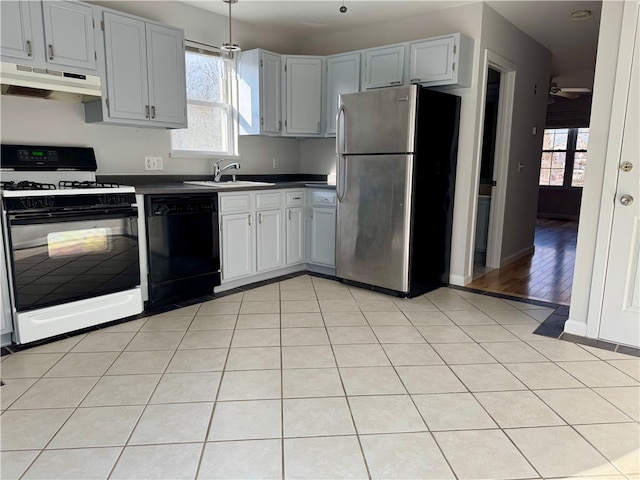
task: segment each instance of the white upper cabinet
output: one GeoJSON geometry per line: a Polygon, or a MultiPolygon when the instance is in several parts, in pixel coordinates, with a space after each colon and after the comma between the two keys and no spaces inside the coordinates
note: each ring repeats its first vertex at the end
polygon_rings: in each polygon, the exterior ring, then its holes
{"type": "Polygon", "coordinates": [[[257,135],[303,137],[335,136],[339,94],[358,92],[363,90],[404,85],[410,83],[418,83],[428,86],[440,86],[467,87],[471,85],[473,40],[459,33],[454,33],[437,37],[326,56],[300,55],[283,55],[258,49],[241,52],[238,66],[239,86],[239,131],[241,135],[257,135]]]}
{"type": "Polygon", "coordinates": [[[146,23],[146,36],[149,92],[150,120],[154,122],[181,127],[186,127],[187,123],[186,112],[186,87],[185,64],[184,35],[182,30],[155,24],[146,23]]]}
{"type": "Polygon", "coordinates": [[[281,55],[260,49],[252,49],[240,54],[238,62],[239,94],[239,135],[256,135],[281,136],[283,125],[281,111],[282,106],[281,91],[281,72],[282,68],[281,55]]]}
{"type": "Polygon", "coordinates": [[[1,30],[0,52],[3,61],[45,68],[51,68],[74,72],[89,72],[94,73],[97,69],[96,23],[94,17],[97,11],[93,5],[75,1],[1,1],[0,6],[1,30]]]}
{"type": "Polygon", "coordinates": [[[93,16],[95,11],[91,5],[65,1],[57,2],[44,1],[42,2],[46,51],[46,59],[48,63],[81,68],[89,70],[96,70],[95,38],[94,31],[95,24],[93,16]]]}
{"type": "Polygon", "coordinates": [[[103,11],[104,27],[107,95],[101,101],[85,104],[86,120],[129,125],[164,128],[183,128],[187,126],[186,113],[185,63],[184,54],[184,30],[148,22],[123,14],[103,11]]]}
{"type": "Polygon", "coordinates": [[[473,44],[472,39],[457,33],[432,38],[425,40],[410,43],[410,58],[409,81],[413,83],[418,83],[428,86],[450,85],[455,86],[471,86],[471,75],[473,44]]]}
{"type": "Polygon", "coordinates": [[[38,48],[42,49],[42,32],[39,22],[41,22],[41,7],[39,3],[26,1],[1,1],[0,6],[0,52],[4,61],[16,61],[29,64],[35,62],[34,50],[38,48]]]}
{"type": "Polygon", "coordinates": [[[284,135],[291,136],[320,136],[322,120],[322,79],[323,57],[309,56],[283,56],[284,62],[284,80],[283,85],[285,108],[284,135]]]}
{"type": "Polygon", "coordinates": [[[360,59],[361,55],[358,51],[357,53],[343,54],[330,56],[326,58],[327,70],[326,85],[325,128],[325,136],[335,136],[336,130],[336,119],[338,104],[338,98],[340,94],[352,93],[360,91],[360,59]]]}
{"type": "Polygon", "coordinates": [[[398,45],[386,47],[369,49],[364,52],[365,58],[365,66],[364,89],[371,89],[376,88],[402,85],[404,81],[404,67],[405,45],[398,45]]]}

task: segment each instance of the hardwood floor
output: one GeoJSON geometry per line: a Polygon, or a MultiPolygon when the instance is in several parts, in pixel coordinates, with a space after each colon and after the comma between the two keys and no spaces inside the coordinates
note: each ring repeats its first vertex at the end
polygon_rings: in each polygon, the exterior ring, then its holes
{"type": "Polygon", "coordinates": [[[481,266],[477,271],[477,275],[466,287],[497,293],[501,293],[526,298],[531,298],[569,306],[571,293],[577,236],[577,221],[571,221],[547,219],[538,219],[536,227],[534,254],[520,259],[501,269],[487,271],[481,266]]]}

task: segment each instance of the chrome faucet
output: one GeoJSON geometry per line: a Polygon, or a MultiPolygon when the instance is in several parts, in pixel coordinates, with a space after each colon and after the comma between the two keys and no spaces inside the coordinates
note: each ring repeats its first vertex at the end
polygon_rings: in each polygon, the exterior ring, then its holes
{"type": "Polygon", "coordinates": [[[214,177],[213,182],[220,182],[221,177],[226,170],[233,169],[240,169],[240,164],[236,162],[229,164],[220,169],[220,163],[225,160],[220,158],[214,165],[214,177]]]}

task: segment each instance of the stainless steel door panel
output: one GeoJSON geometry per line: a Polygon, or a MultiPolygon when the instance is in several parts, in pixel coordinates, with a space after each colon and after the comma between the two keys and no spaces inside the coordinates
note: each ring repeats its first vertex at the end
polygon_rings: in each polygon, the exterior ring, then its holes
{"type": "Polygon", "coordinates": [[[337,277],[406,293],[409,289],[408,272],[409,256],[410,206],[413,163],[413,155],[365,155],[363,156],[345,156],[343,172],[345,189],[337,210],[338,216],[336,264],[337,277]]]}
{"type": "Polygon", "coordinates": [[[411,86],[380,89],[350,94],[340,95],[340,112],[337,119],[337,152],[345,154],[383,154],[414,153],[415,114],[416,110],[417,86],[411,86]]]}

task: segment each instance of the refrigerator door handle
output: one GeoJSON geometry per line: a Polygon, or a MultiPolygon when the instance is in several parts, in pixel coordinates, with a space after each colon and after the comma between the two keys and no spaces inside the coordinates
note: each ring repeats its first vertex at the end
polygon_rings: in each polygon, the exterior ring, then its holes
{"type": "Polygon", "coordinates": [[[336,196],[339,202],[342,202],[346,194],[346,181],[347,165],[346,158],[342,155],[338,153],[337,175],[336,196]]]}
{"type": "Polygon", "coordinates": [[[345,182],[346,170],[346,160],[343,156],[344,146],[342,145],[343,135],[343,124],[341,122],[341,117],[343,117],[345,113],[344,105],[340,104],[336,117],[336,153],[338,157],[337,166],[337,176],[336,195],[339,202],[342,202],[346,193],[346,186],[345,182]]]}

